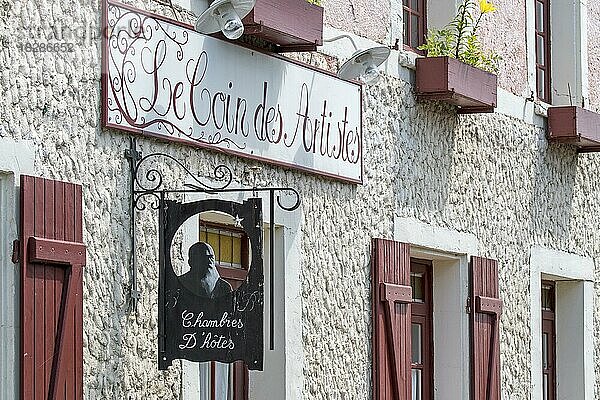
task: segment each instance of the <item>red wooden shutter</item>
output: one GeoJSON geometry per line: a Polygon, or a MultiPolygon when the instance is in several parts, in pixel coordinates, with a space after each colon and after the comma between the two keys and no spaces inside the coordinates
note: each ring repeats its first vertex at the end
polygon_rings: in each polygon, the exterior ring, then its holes
{"type": "Polygon", "coordinates": [[[21,400],[63,399],[78,400],[83,398],[82,313],[82,268],[85,264],[86,250],[82,239],[82,186],[62,182],[27,176],[21,176],[21,215],[20,246],[21,269],[21,400]]]}
{"type": "Polygon", "coordinates": [[[373,395],[373,400],[407,400],[411,398],[411,320],[410,303],[412,299],[412,290],[410,284],[410,248],[409,244],[380,239],[373,239],[372,273],[373,277],[373,380],[374,384],[373,395]]]}
{"type": "Polygon", "coordinates": [[[500,400],[500,393],[499,325],[502,308],[502,302],[499,298],[498,277],[498,266],[497,261],[473,256],[471,260],[470,277],[472,306],[471,307],[471,330],[472,384],[473,400],[500,400]]]}

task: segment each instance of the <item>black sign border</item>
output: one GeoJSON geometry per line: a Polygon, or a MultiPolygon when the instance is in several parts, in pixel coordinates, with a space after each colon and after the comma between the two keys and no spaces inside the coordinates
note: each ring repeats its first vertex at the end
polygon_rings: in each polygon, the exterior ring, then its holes
{"type": "Polygon", "coordinates": [[[158,299],[159,315],[158,360],[159,370],[166,370],[176,358],[169,355],[166,348],[165,316],[166,308],[165,280],[168,274],[173,274],[170,279],[178,279],[172,267],[170,250],[175,234],[184,222],[188,219],[203,212],[212,211],[222,212],[233,217],[247,215],[246,209],[250,208],[253,212],[252,218],[244,218],[241,223],[243,229],[249,237],[252,254],[252,259],[248,276],[248,287],[260,291],[260,311],[254,314],[256,320],[250,327],[246,326],[248,336],[255,337],[250,346],[246,345],[246,351],[243,358],[218,360],[196,359],[189,361],[216,361],[231,362],[239,360],[245,361],[249,370],[263,370],[264,337],[263,339],[264,302],[263,237],[262,199],[258,198],[251,198],[241,203],[212,198],[188,203],[183,203],[165,199],[163,194],[160,199],[159,206],[159,294],[158,299]]]}

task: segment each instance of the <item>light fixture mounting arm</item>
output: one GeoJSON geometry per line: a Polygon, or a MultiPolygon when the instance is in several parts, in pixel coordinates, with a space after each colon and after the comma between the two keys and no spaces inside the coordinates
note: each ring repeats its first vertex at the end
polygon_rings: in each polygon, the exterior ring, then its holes
{"type": "Polygon", "coordinates": [[[358,48],[354,40],[350,35],[346,34],[342,34],[331,38],[322,40],[325,42],[331,42],[344,38],[349,39],[352,44],[354,48],[355,51],[358,51],[358,48]]]}

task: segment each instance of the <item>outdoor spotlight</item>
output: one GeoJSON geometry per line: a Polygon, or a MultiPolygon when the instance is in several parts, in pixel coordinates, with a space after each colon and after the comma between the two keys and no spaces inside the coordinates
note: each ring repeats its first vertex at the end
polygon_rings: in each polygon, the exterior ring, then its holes
{"type": "Polygon", "coordinates": [[[347,79],[357,79],[367,84],[374,84],[379,80],[380,76],[378,68],[388,57],[390,53],[390,49],[382,46],[364,50],[360,50],[354,53],[352,57],[341,66],[337,75],[342,78],[347,79]]]}
{"type": "Polygon", "coordinates": [[[376,83],[379,79],[380,75],[378,67],[390,56],[390,48],[381,46],[363,50],[359,50],[354,41],[349,35],[341,35],[333,38],[324,40],[326,42],[331,42],[342,38],[346,38],[350,40],[356,50],[352,57],[343,64],[338,71],[337,76],[344,79],[357,79],[368,85],[376,83]]]}
{"type": "Polygon", "coordinates": [[[205,34],[211,34],[220,31],[230,40],[235,40],[242,36],[244,29],[242,20],[254,7],[256,0],[214,0],[207,10],[202,13],[196,22],[195,27],[196,31],[205,34]]]}

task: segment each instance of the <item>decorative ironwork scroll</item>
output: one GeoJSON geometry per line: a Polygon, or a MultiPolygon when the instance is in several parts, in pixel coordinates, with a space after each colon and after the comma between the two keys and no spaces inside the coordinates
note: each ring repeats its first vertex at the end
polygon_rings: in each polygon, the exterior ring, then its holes
{"type": "MultiPolygon", "coordinates": [[[[130,311],[137,311],[137,302],[141,294],[137,286],[136,229],[136,213],[150,209],[159,211],[159,246],[160,274],[159,291],[159,369],[166,369],[173,359],[183,358],[194,361],[212,360],[229,362],[240,359],[245,360],[250,369],[262,369],[262,323],[264,279],[262,261],[262,202],[256,197],[259,192],[269,192],[270,259],[269,264],[270,276],[274,277],[274,213],[275,205],[285,211],[294,211],[300,206],[300,196],[294,188],[273,187],[232,188],[233,175],[228,166],[220,165],[214,168],[211,175],[202,179],[200,174],[192,173],[182,162],[167,154],[154,153],[143,156],[137,148],[136,140],[132,138],[130,148],[125,151],[125,157],[129,160],[132,198],[130,203],[132,239],[130,311]],[[223,285],[213,282],[199,286],[189,283],[196,271],[207,269],[206,248],[196,248],[190,247],[188,261],[191,274],[178,276],[173,269],[170,251],[175,233],[184,221],[195,215],[211,209],[235,217],[236,224],[240,224],[250,239],[252,260],[246,283],[234,292],[223,292],[223,285]],[[254,196],[240,204],[215,198],[189,203],[182,203],[169,198],[174,195],[181,195],[186,193],[203,193],[216,196],[225,193],[248,193],[254,196]],[[189,183],[181,184],[181,176],[171,181],[165,178],[165,171],[171,172],[178,167],[189,183]],[[211,294],[203,293],[207,285],[211,287],[211,294]],[[213,297],[213,289],[222,294],[213,297]]],[[[274,350],[274,280],[270,278],[270,349],[274,350]]]]}
{"type": "Polygon", "coordinates": [[[332,74],[277,56],[269,55],[195,32],[192,27],[111,1],[105,4],[102,87],[103,105],[103,126],[200,147],[210,148],[238,156],[290,167],[355,183],[362,183],[362,88],[360,84],[339,79],[332,74]]]}

